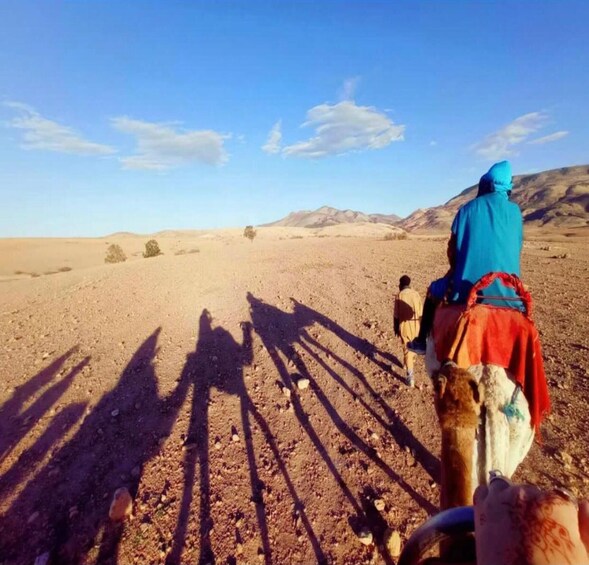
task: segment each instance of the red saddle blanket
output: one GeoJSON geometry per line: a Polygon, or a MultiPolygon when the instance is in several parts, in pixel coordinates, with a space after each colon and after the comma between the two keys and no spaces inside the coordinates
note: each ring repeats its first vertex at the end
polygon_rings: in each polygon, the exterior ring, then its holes
{"type": "Polygon", "coordinates": [[[502,308],[479,304],[468,305],[445,305],[438,307],[435,317],[433,332],[436,353],[439,360],[451,360],[464,369],[483,363],[497,365],[507,369],[520,385],[529,405],[532,426],[537,430],[544,416],[549,412],[550,403],[538,332],[532,320],[520,311],[508,308],[502,308]]]}

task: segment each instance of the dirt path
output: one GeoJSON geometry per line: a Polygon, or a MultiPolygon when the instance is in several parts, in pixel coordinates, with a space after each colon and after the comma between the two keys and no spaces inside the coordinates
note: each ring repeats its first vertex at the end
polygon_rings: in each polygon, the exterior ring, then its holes
{"type": "MultiPolygon", "coordinates": [[[[429,381],[420,365],[415,390],[401,383],[400,344],[392,337],[392,299],[400,274],[409,273],[422,294],[428,281],[444,272],[443,241],[381,241],[341,238],[312,239],[211,242],[197,254],[164,257],[3,283],[0,310],[0,337],[2,344],[0,414],[0,562],[31,563],[36,556],[50,550],[64,562],[103,563],[386,563],[375,548],[362,545],[354,532],[368,524],[378,540],[387,525],[407,536],[438,507],[439,439],[429,381]],[[108,523],[108,508],[115,488],[127,486],[135,498],[134,519],[119,528],[108,523]],[[386,509],[378,513],[370,500],[382,497],[386,509]],[[301,391],[296,384],[302,380],[310,385],[301,391]]],[[[556,260],[535,241],[524,250],[524,277],[536,299],[536,321],[541,330],[554,403],[553,417],[544,425],[544,445],[534,447],[518,474],[519,478],[587,492],[587,436],[583,427],[588,418],[587,301],[581,293],[586,284],[589,254],[582,243],[563,243],[570,257],[556,260]]]]}

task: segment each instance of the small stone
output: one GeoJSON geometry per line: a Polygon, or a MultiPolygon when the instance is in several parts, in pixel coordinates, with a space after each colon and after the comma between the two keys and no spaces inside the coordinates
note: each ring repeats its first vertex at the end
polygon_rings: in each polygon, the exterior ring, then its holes
{"type": "Polygon", "coordinates": [[[240,439],[238,434],[237,433],[233,433],[235,434],[232,434],[232,441],[234,442],[238,442],[239,440],[240,439]]]}
{"type": "Polygon", "coordinates": [[[392,530],[391,528],[387,528],[383,537],[383,541],[387,551],[390,557],[395,560],[400,556],[401,552],[401,542],[400,533],[396,530],[392,530]]]}
{"type": "Polygon", "coordinates": [[[238,555],[242,555],[243,551],[243,546],[242,544],[238,542],[236,545],[235,554],[238,555]]]}
{"type": "Polygon", "coordinates": [[[215,442],[214,446],[216,450],[220,450],[222,446],[221,442],[218,440],[216,441],[215,442]]]}
{"type": "Polygon", "coordinates": [[[34,511],[29,517],[27,521],[27,524],[31,524],[37,520],[40,514],[38,511],[34,511]]]}
{"type": "Polygon", "coordinates": [[[289,399],[291,398],[291,391],[288,387],[284,386],[282,388],[282,392],[285,397],[289,399]]]}
{"type": "Polygon", "coordinates": [[[308,388],[310,384],[310,383],[309,379],[303,377],[298,380],[297,381],[297,388],[300,390],[304,390],[308,388]]]}
{"type": "Polygon", "coordinates": [[[120,412],[119,409],[115,409],[111,412],[111,416],[113,417],[117,417],[118,416],[120,412]]]}
{"type": "Polygon", "coordinates": [[[121,487],[115,491],[109,510],[109,518],[113,521],[122,521],[132,514],[133,504],[132,498],[127,488],[121,487]]]}
{"type": "Polygon", "coordinates": [[[374,440],[378,440],[379,438],[378,434],[375,432],[374,431],[371,435],[371,439],[374,440]]]}
{"type": "Polygon", "coordinates": [[[367,546],[371,545],[373,542],[373,536],[372,532],[368,529],[366,528],[362,528],[362,529],[358,534],[358,538],[361,543],[367,546]]]}
{"type": "Polygon", "coordinates": [[[380,512],[384,510],[385,508],[385,503],[383,499],[382,499],[379,498],[374,500],[374,507],[380,512]]]}
{"type": "Polygon", "coordinates": [[[565,451],[560,451],[559,454],[560,458],[564,464],[565,468],[570,468],[572,464],[572,456],[568,453],[565,451]]]}

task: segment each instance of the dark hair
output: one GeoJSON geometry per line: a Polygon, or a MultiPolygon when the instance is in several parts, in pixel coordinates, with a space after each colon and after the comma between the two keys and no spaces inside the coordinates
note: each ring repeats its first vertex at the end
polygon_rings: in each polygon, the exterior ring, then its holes
{"type": "Polygon", "coordinates": [[[411,284],[411,280],[409,276],[408,275],[404,275],[400,277],[399,283],[400,287],[406,287],[410,285],[411,284]]]}

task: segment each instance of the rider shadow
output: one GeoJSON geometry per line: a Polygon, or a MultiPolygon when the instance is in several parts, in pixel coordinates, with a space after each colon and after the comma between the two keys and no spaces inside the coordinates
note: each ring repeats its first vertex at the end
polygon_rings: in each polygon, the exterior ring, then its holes
{"type": "Polygon", "coordinates": [[[75,352],[77,348],[72,348],[22,385],[16,387],[12,395],[0,408],[0,462],[4,460],[37,423],[58,401],[71,385],[75,378],[89,362],[89,356],[67,373],[63,378],[52,384],[56,377],[60,375],[60,371],[65,363],[75,352]],[[36,394],[50,385],[36,400],[32,401],[36,394]]]}
{"type": "MultiPolygon", "coordinates": [[[[219,326],[213,328],[211,315],[205,308],[200,317],[198,338],[195,352],[189,355],[182,372],[182,380],[190,381],[192,388],[192,403],[189,428],[184,448],[185,452],[183,471],[183,491],[172,549],[166,561],[167,565],[176,565],[182,563],[182,554],[188,532],[197,472],[200,495],[199,502],[199,551],[198,564],[215,563],[210,534],[213,524],[211,512],[210,455],[209,451],[212,434],[209,410],[212,389],[239,398],[241,421],[251,484],[251,499],[255,505],[256,515],[262,542],[258,555],[268,564],[273,562],[263,493],[265,486],[259,477],[252,434],[252,423],[257,424],[272,452],[312,545],[318,563],[324,562],[325,558],[301,500],[297,494],[266,421],[254,405],[248,393],[244,379],[243,368],[252,362],[251,322],[241,323],[243,335],[241,344],[236,341],[228,331],[219,326]]],[[[240,531],[236,529],[236,541],[241,541],[240,531]]]]}
{"type": "MultiPolygon", "coordinates": [[[[250,304],[251,314],[255,329],[265,346],[280,376],[283,387],[293,390],[296,379],[303,377],[308,379],[318,399],[340,433],[352,444],[413,498],[417,503],[429,513],[436,512],[435,507],[426,499],[405,482],[403,478],[386,465],[377,454],[375,449],[360,438],[352,428],[345,422],[312,375],[296,350],[295,345],[303,349],[309,354],[341,385],[352,395],[356,395],[340,376],[334,371],[313,351],[312,346],[319,345],[305,329],[316,322],[331,330],[352,347],[361,346],[364,353],[375,350],[370,344],[354,336],[324,316],[295,301],[295,312],[289,313],[268,304],[248,293],[247,297],[250,304]],[[281,355],[294,364],[296,372],[291,374],[281,355]]],[[[292,407],[299,422],[359,517],[364,515],[363,508],[345,482],[305,411],[297,394],[291,394],[292,407]]],[[[361,401],[362,405],[386,427],[387,423],[366,403],[361,401]]],[[[351,366],[329,352],[337,360],[347,369],[351,366]]]]}
{"type": "Polygon", "coordinates": [[[403,364],[395,355],[390,352],[380,350],[367,340],[359,337],[349,332],[332,320],[315,310],[291,298],[291,300],[294,305],[294,314],[304,328],[316,322],[333,333],[351,348],[364,355],[384,371],[389,373],[402,382],[406,380],[394,371],[394,367],[403,368],[403,364]],[[381,358],[385,359],[388,363],[381,360],[381,358]]]}
{"type": "Polygon", "coordinates": [[[52,561],[62,564],[80,563],[94,545],[99,546],[97,563],[117,563],[119,545],[124,525],[112,523],[107,519],[112,495],[117,488],[125,485],[133,496],[137,491],[144,465],[160,450],[158,439],[169,434],[186,393],[186,384],[181,381],[168,397],[160,398],[153,362],[157,352],[158,328],[140,346],[122,373],[115,387],[105,394],[84,420],[70,440],[52,454],[50,461],[24,488],[2,517],[2,532],[0,536],[0,552],[6,558],[20,556],[25,548],[38,554],[50,550],[52,561]],[[46,528],[22,528],[28,516],[39,513],[46,528]]]}
{"type": "MultiPolygon", "coordinates": [[[[415,458],[435,482],[440,483],[441,469],[440,461],[419,441],[396,413],[374,389],[363,373],[354,366],[327,349],[304,329],[317,322],[334,333],[352,347],[362,347],[361,351],[365,353],[373,361],[377,350],[363,340],[351,334],[340,326],[323,315],[293,299],[294,307],[293,314],[301,331],[301,339],[300,343],[310,356],[358,402],[384,427],[389,429],[397,444],[402,448],[408,448],[415,458]],[[328,354],[332,357],[359,381],[387,416],[389,422],[384,421],[380,416],[364,399],[359,397],[339,375],[317,355],[313,348],[328,354]]],[[[397,365],[401,363],[391,354],[397,365]]]]}

